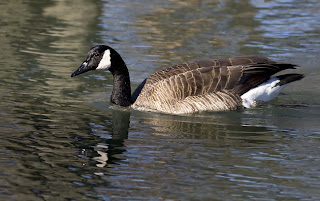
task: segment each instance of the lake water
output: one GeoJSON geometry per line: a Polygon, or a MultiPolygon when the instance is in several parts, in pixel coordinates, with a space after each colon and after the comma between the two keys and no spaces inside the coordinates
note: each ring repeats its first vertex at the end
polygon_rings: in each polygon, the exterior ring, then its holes
{"type": "Polygon", "coordinates": [[[174,0],[105,1],[101,0],[19,0],[15,1],[0,1],[0,68],[0,200],[310,200],[320,200],[320,67],[320,0],[315,0],[223,0],[219,1],[199,0],[184,1],[174,0]],[[133,89],[150,74],[158,70],[186,61],[211,58],[223,58],[242,55],[263,55],[278,61],[294,63],[302,66],[294,72],[306,74],[306,78],[288,86],[278,98],[263,107],[229,112],[203,113],[183,116],[179,116],[129,111],[110,105],[109,100],[113,81],[110,72],[92,72],[70,79],[70,75],[81,64],[88,49],[97,44],[108,44],[117,50],[128,64],[133,89]]]}

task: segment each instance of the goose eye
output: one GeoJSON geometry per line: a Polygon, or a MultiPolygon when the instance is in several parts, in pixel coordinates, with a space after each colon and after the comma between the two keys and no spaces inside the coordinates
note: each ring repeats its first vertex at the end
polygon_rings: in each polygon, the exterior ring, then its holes
{"type": "Polygon", "coordinates": [[[101,55],[99,53],[95,53],[94,55],[95,57],[99,57],[101,55]]]}

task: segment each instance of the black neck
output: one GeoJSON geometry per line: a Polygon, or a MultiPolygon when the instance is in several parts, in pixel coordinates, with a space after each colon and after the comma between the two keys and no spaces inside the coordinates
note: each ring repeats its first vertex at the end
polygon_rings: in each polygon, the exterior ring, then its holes
{"type": "Polygon", "coordinates": [[[131,92],[130,79],[129,74],[127,69],[126,67],[126,71],[119,73],[121,72],[112,72],[114,78],[114,82],[113,89],[111,97],[111,102],[117,105],[124,106],[122,107],[127,107],[131,105],[131,92]]]}

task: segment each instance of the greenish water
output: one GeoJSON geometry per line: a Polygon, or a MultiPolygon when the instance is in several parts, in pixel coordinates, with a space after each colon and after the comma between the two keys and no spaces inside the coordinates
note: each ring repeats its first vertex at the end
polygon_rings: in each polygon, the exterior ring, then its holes
{"type": "Polygon", "coordinates": [[[0,1],[0,68],[0,200],[317,200],[320,196],[320,89],[319,85],[320,15],[320,2],[316,0],[279,0],[207,1],[193,0],[188,2],[176,0],[129,1],[41,0],[0,1]],[[71,79],[70,74],[81,64],[88,49],[97,44],[108,44],[120,53],[129,67],[133,88],[153,72],[184,61],[255,54],[267,56],[278,61],[294,63],[301,66],[296,72],[305,74],[306,78],[287,87],[277,99],[262,107],[248,110],[178,116],[122,110],[109,104],[113,81],[110,72],[93,72],[71,79]]]}

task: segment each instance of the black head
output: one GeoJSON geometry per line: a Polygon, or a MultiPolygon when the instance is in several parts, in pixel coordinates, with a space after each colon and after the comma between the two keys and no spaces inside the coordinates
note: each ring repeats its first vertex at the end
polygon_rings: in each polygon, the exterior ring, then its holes
{"type": "Polygon", "coordinates": [[[85,59],[85,60],[75,72],[71,74],[71,78],[91,70],[111,70],[112,65],[119,60],[122,61],[121,57],[120,56],[115,50],[108,46],[104,45],[99,45],[92,47],[88,52],[85,59]]]}

